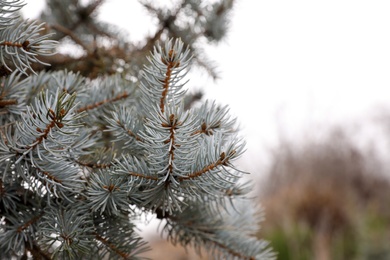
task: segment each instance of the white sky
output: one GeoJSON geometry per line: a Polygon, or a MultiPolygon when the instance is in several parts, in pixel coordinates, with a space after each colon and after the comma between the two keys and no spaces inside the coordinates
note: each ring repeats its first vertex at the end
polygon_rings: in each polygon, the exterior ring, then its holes
{"type": "MultiPolygon", "coordinates": [[[[222,104],[230,104],[232,114],[236,115],[242,127],[242,133],[247,141],[248,151],[243,157],[246,169],[252,171],[258,169],[259,163],[258,157],[267,153],[268,147],[273,145],[277,139],[279,131],[293,138],[298,137],[303,133],[316,132],[318,127],[332,123],[353,120],[364,116],[375,108],[383,106],[389,108],[387,104],[390,99],[390,1],[332,0],[323,1],[307,0],[274,0],[270,1],[236,0],[236,5],[232,17],[230,34],[225,42],[216,47],[208,48],[209,56],[218,63],[222,79],[215,83],[204,77],[191,78],[189,84],[204,88],[207,98],[215,99],[222,104]]],[[[149,19],[134,1],[118,0],[108,0],[105,8],[101,10],[101,17],[105,20],[112,22],[129,29],[130,35],[133,39],[142,39],[144,35],[153,30],[149,19]]],[[[30,0],[24,10],[26,17],[32,16],[42,8],[45,0],[30,0]]]]}
{"type": "Polygon", "coordinates": [[[207,89],[210,95],[229,103],[243,125],[248,142],[248,156],[246,161],[256,164],[248,169],[256,169],[257,154],[266,152],[267,144],[273,145],[278,129],[292,138],[311,132],[315,134],[323,125],[338,122],[352,121],[364,117],[376,107],[385,106],[390,100],[390,1],[352,1],[338,0],[316,1],[312,0],[262,1],[239,0],[234,13],[231,32],[227,44],[214,50],[215,58],[221,65],[222,79],[218,84],[207,89]],[[227,93],[219,98],[221,92],[227,93]]]}

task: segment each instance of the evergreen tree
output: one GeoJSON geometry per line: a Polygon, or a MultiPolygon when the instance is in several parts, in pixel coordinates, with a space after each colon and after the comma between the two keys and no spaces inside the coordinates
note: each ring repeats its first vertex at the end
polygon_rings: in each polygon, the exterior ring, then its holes
{"type": "Polygon", "coordinates": [[[244,143],[237,135],[236,120],[229,116],[227,107],[217,106],[215,102],[207,101],[197,107],[190,104],[200,96],[188,94],[185,89],[185,78],[191,63],[203,67],[214,77],[214,72],[205,60],[199,45],[208,41],[220,41],[226,30],[227,13],[232,8],[232,1],[220,1],[208,6],[200,0],[182,0],[172,11],[150,2],[141,2],[160,21],[158,31],[142,45],[131,44],[112,26],[99,22],[94,14],[104,1],[98,0],[82,4],[77,0],[49,0],[41,18],[48,23],[23,20],[18,13],[25,4],[19,0],[0,0],[0,51],[1,73],[0,98],[0,259],[20,258],[47,259],[139,259],[148,246],[135,231],[134,220],[143,212],[155,214],[158,219],[164,220],[163,233],[173,243],[205,249],[217,259],[273,259],[273,254],[265,242],[255,238],[262,212],[247,197],[251,189],[250,183],[241,181],[242,172],[234,167],[233,161],[243,153],[244,143]],[[60,45],[70,41],[84,50],[80,56],[55,51],[60,45]]]}

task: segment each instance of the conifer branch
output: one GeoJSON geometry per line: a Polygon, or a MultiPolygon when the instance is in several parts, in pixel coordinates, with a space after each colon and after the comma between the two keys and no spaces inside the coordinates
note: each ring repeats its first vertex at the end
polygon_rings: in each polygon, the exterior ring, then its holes
{"type": "Polygon", "coordinates": [[[0,108],[4,108],[4,107],[12,105],[16,105],[17,104],[17,100],[15,99],[10,99],[6,100],[0,100],[0,108]]]}
{"type": "Polygon", "coordinates": [[[50,24],[48,27],[58,31],[70,37],[74,42],[82,47],[87,53],[87,54],[91,54],[91,52],[89,48],[73,31],[59,24],[50,24]]]}
{"type": "MultiPolygon", "coordinates": [[[[220,157],[217,161],[206,166],[202,169],[199,171],[192,173],[187,176],[182,176],[178,177],[179,182],[180,181],[192,179],[202,176],[204,174],[209,172],[213,170],[219,166],[223,165],[227,165],[228,161],[228,156],[227,158],[225,152],[220,153],[220,157]]],[[[234,151],[229,155],[232,155],[236,152],[234,151]]]]}
{"type": "Polygon", "coordinates": [[[143,5],[159,20],[157,31],[143,45],[137,46],[118,33],[119,29],[112,33],[110,24],[98,21],[93,14],[105,0],[90,1],[86,4],[79,1],[47,0],[48,11],[42,12],[41,19],[50,21],[48,25],[25,21],[15,13],[24,5],[18,0],[0,0],[0,74],[0,210],[4,215],[0,227],[0,255],[10,259],[20,253],[39,259],[81,259],[93,257],[98,259],[115,258],[133,259],[146,250],[145,242],[135,233],[133,218],[139,211],[156,213],[158,218],[167,220],[165,230],[173,243],[207,248],[215,257],[250,260],[270,258],[263,242],[251,236],[256,222],[249,206],[241,216],[229,208],[229,203],[247,195],[250,190],[238,184],[242,173],[230,163],[242,153],[245,144],[236,136],[235,120],[228,117],[228,109],[207,101],[193,109],[190,104],[200,99],[199,95],[188,96],[184,81],[194,57],[199,61],[196,65],[209,64],[201,54],[198,39],[219,40],[224,32],[224,22],[231,0],[224,0],[210,7],[187,0],[181,0],[173,9],[165,10],[145,0],[143,5]],[[54,52],[57,42],[48,38],[54,37],[59,40],[66,36],[87,53],[77,58],[54,52]],[[174,36],[183,40],[168,39],[163,45],[157,45],[148,58],[143,50],[150,51],[157,40],[174,36]],[[59,34],[46,34],[48,29],[59,34]],[[53,66],[45,70],[49,62],[53,66]]]}
{"type": "Polygon", "coordinates": [[[169,162],[168,170],[168,174],[174,173],[173,172],[173,167],[175,156],[176,143],[175,142],[175,132],[178,126],[179,126],[183,123],[177,121],[176,115],[172,114],[169,117],[169,124],[163,123],[162,124],[163,127],[165,128],[169,128],[170,135],[169,136],[169,140],[166,140],[166,143],[169,143],[168,152],[168,164],[169,162]]]}
{"type": "Polygon", "coordinates": [[[127,134],[136,140],[142,142],[144,141],[142,138],[137,135],[132,131],[129,129],[125,131],[127,132],[127,134]]]}
{"type": "Polygon", "coordinates": [[[160,109],[163,114],[165,109],[164,107],[165,101],[169,90],[172,74],[173,69],[179,66],[180,66],[180,61],[177,61],[176,54],[174,49],[170,49],[172,50],[169,50],[168,56],[166,59],[163,55],[162,58],[162,62],[167,66],[166,68],[165,77],[163,83],[163,90],[161,95],[160,104],[160,109]]]}
{"type": "Polygon", "coordinates": [[[123,99],[127,98],[129,95],[126,91],[114,97],[109,99],[105,99],[101,101],[95,103],[78,109],[77,112],[80,113],[84,111],[92,110],[97,108],[106,104],[112,103],[120,100],[123,99]]]}
{"type": "Polygon", "coordinates": [[[119,126],[132,138],[133,138],[138,141],[140,142],[144,142],[144,141],[141,137],[136,134],[130,129],[126,129],[125,125],[121,123],[122,122],[118,120],[116,121],[119,126]]]}
{"type": "Polygon", "coordinates": [[[32,244],[32,246],[31,248],[30,243],[26,242],[26,248],[30,250],[32,255],[33,259],[37,259],[52,260],[52,258],[49,254],[45,252],[35,243],[32,244]]]}
{"type": "Polygon", "coordinates": [[[44,139],[48,139],[47,138],[52,129],[57,126],[57,127],[61,128],[64,126],[62,125],[60,117],[58,117],[52,109],[49,109],[48,111],[48,115],[51,119],[50,123],[46,125],[46,129],[42,129],[38,127],[36,129],[37,132],[42,133],[42,135],[39,135],[33,143],[34,144],[30,145],[25,146],[25,149],[30,150],[34,149],[43,142],[44,139]]]}
{"type": "Polygon", "coordinates": [[[203,134],[207,135],[209,136],[214,134],[213,130],[209,128],[205,122],[204,121],[201,125],[201,129],[197,130],[190,135],[203,134]]]}
{"type": "Polygon", "coordinates": [[[79,160],[75,160],[75,162],[82,166],[83,166],[95,169],[105,169],[113,166],[113,164],[111,163],[104,163],[88,162],[83,162],[79,160]]]}
{"type": "MultiPolygon", "coordinates": [[[[160,28],[155,32],[153,36],[148,38],[144,46],[137,51],[142,52],[146,52],[153,48],[153,46],[155,46],[157,41],[161,39],[162,34],[172,26],[177,19],[178,15],[182,8],[185,4],[186,1],[182,1],[182,2],[174,12],[164,19],[160,21],[160,28]]],[[[150,4],[147,2],[142,2],[142,3],[146,9],[150,11],[151,13],[156,14],[158,15],[161,11],[154,7],[150,4]]]]}
{"type": "Polygon", "coordinates": [[[225,251],[229,254],[234,257],[237,257],[238,259],[247,260],[254,260],[256,259],[255,256],[248,256],[232,249],[228,247],[220,242],[216,241],[213,240],[212,243],[214,243],[216,246],[225,251]]]}
{"type": "Polygon", "coordinates": [[[151,180],[156,181],[158,181],[158,178],[153,176],[150,176],[134,172],[128,172],[128,175],[136,177],[143,179],[151,180]]]}
{"type": "MultiPolygon", "coordinates": [[[[7,82],[3,82],[0,86],[0,93],[1,91],[0,100],[0,108],[4,108],[4,107],[13,105],[17,105],[18,102],[14,95],[11,94],[13,85],[13,80],[14,80],[18,77],[13,77],[7,82]],[[5,86],[6,84],[7,86],[7,87],[5,86]],[[11,89],[9,88],[10,86],[11,88],[11,89]],[[8,97],[6,96],[9,95],[8,97]]],[[[2,76],[7,76],[10,71],[7,70],[8,72],[2,76]]],[[[2,67],[0,70],[2,69],[6,70],[7,69],[3,66],[2,67]]],[[[1,71],[0,74],[2,73],[1,71]]]]}
{"type": "Polygon", "coordinates": [[[40,219],[44,214],[45,213],[41,213],[40,215],[35,216],[26,222],[22,225],[17,228],[17,232],[20,233],[22,232],[30,226],[32,225],[40,219]]]}
{"type": "Polygon", "coordinates": [[[62,184],[63,181],[57,178],[48,172],[46,171],[40,171],[40,173],[47,177],[50,180],[55,182],[59,184],[62,184]]]}
{"type": "Polygon", "coordinates": [[[99,234],[95,232],[95,238],[109,248],[118,255],[124,259],[129,259],[130,255],[129,254],[118,249],[114,244],[109,242],[108,240],[101,236],[99,234]]]}
{"type": "Polygon", "coordinates": [[[21,48],[25,50],[25,51],[29,51],[30,49],[29,44],[30,46],[30,42],[27,40],[25,40],[25,41],[21,43],[19,42],[5,41],[0,43],[0,46],[4,46],[11,47],[21,48]]]}
{"type": "Polygon", "coordinates": [[[5,145],[8,145],[8,141],[6,136],[4,132],[5,130],[6,132],[6,129],[7,125],[3,125],[5,126],[0,126],[0,136],[3,141],[5,145]]]}
{"type": "Polygon", "coordinates": [[[4,180],[0,179],[0,198],[2,198],[6,193],[5,188],[3,186],[3,181],[4,180]]]}

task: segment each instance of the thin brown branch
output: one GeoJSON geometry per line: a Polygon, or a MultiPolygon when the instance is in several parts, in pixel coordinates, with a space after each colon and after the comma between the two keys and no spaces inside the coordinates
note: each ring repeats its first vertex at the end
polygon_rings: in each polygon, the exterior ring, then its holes
{"type": "Polygon", "coordinates": [[[207,126],[205,122],[203,122],[201,126],[201,129],[197,130],[190,135],[203,134],[205,134],[209,136],[209,135],[213,135],[213,131],[209,129],[208,131],[207,126]]]}
{"type": "Polygon", "coordinates": [[[237,259],[248,260],[255,260],[255,257],[253,256],[247,256],[230,248],[229,248],[225,245],[216,241],[212,241],[213,243],[223,250],[227,251],[229,254],[233,256],[239,258],[237,259]]]}
{"type": "Polygon", "coordinates": [[[163,90],[161,95],[160,104],[160,109],[163,114],[165,109],[164,104],[167,96],[170,85],[171,78],[172,74],[174,68],[180,66],[180,61],[175,61],[176,56],[176,52],[172,49],[170,51],[169,49],[168,57],[164,57],[164,56],[161,57],[161,61],[167,66],[165,74],[165,77],[162,83],[163,83],[163,90]]]}
{"type": "Polygon", "coordinates": [[[76,160],[76,161],[79,165],[95,169],[102,169],[111,167],[113,165],[110,163],[100,163],[88,162],[84,162],[76,160]]]}
{"type": "Polygon", "coordinates": [[[184,176],[178,177],[179,182],[180,181],[192,179],[199,177],[206,173],[211,171],[217,167],[222,165],[226,165],[228,160],[228,158],[226,158],[225,152],[222,152],[219,159],[217,161],[206,166],[202,169],[187,176],[184,176]]]}
{"type": "Polygon", "coordinates": [[[83,41],[71,30],[65,27],[58,24],[50,24],[49,27],[62,33],[70,37],[75,43],[79,45],[89,54],[91,53],[91,52],[87,45],[85,45],[83,41]]]}
{"type": "Polygon", "coordinates": [[[120,94],[115,97],[110,99],[106,99],[99,102],[97,102],[93,104],[83,107],[77,110],[78,113],[82,113],[81,112],[94,109],[106,104],[109,103],[115,102],[120,100],[123,99],[127,98],[129,95],[127,92],[123,92],[125,93],[120,94]]]}
{"type": "Polygon", "coordinates": [[[3,186],[3,182],[1,178],[0,180],[0,197],[3,197],[5,194],[5,188],[3,186]]]}
{"type": "Polygon", "coordinates": [[[77,14],[78,14],[79,20],[70,28],[68,29],[74,30],[80,26],[81,25],[87,23],[89,23],[89,20],[88,20],[91,15],[97,8],[103,4],[104,0],[95,0],[97,1],[92,1],[88,6],[79,8],[80,9],[76,10],[77,14]]]}
{"type": "Polygon", "coordinates": [[[149,176],[142,174],[134,172],[130,172],[130,170],[128,173],[129,175],[141,178],[146,179],[157,181],[158,179],[157,177],[149,176]]]}
{"type": "Polygon", "coordinates": [[[41,213],[41,214],[34,217],[22,225],[18,227],[17,232],[20,233],[33,224],[40,219],[43,215],[43,213],[41,213]]]}
{"type": "Polygon", "coordinates": [[[34,243],[31,246],[30,243],[26,242],[26,248],[30,251],[33,258],[33,259],[37,259],[52,260],[51,256],[46,252],[43,251],[38,245],[34,243]]]}
{"type": "Polygon", "coordinates": [[[130,129],[126,129],[126,128],[118,119],[117,123],[128,135],[138,141],[143,142],[144,140],[137,135],[132,131],[130,129]]]}
{"type": "Polygon", "coordinates": [[[172,48],[169,52],[169,56],[168,59],[163,59],[162,61],[167,67],[164,80],[163,83],[163,89],[160,100],[160,109],[163,114],[165,109],[164,105],[169,89],[171,79],[173,68],[179,66],[179,62],[175,62],[173,61],[175,57],[175,53],[173,49],[172,48]]]}
{"type": "Polygon", "coordinates": [[[171,114],[169,118],[169,124],[167,124],[163,123],[162,126],[168,128],[169,128],[170,134],[169,140],[165,141],[168,143],[170,143],[169,147],[169,151],[168,153],[169,159],[168,157],[169,164],[168,169],[169,173],[172,173],[173,171],[173,162],[175,158],[175,154],[174,152],[176,148],[175,135],[175,131],[177,128],[179,126],[183,123],[179,122],[178,123],[176,116],[173,114],[171,114]]]}
{"type": "Polygon", "coordinates": [[[147,52],[152,49],[156,42],[160,39],[162,34],[166,28],[163,25],[154,35],[154,36],[149,38],[144,46],[137,51],[142,53],[147,52]]]}
{"type": "Polygon", "coordinates": [[[128,135],[129,135],[138,141],[143,142],[143,139],[141,138],[133,132],[130,130],[128,130],[126,131],[128,135]]]}
{"type": "Polygon", "coordinates": [[[45,176],[50,180],[60,184],[62,184],[62,180],[59,179],[55,177],[48,172],[44,171],[40,171],[40,173],[41,173],[45,176]]]}
{"type": "MultiPolygon", "coordinates": [[[[37,128],[36,130],[44,134],[38,137],[37,137],[33,145],[31,146],[28,145],[24,148],[29,149],[33,149],[38,146],[38,145],[42,143],[43,140],[47,138],[49,134],[51,129],[55,127],[58,123],[57,124],[56,119],[55,114],[52,118],[52,121],[48,124],[44,130],[37,128]]],[[[54,113],[53,111],[53,113],[52,116],[54,113]]],[[[52,111],[51,109],[50,111],[52,111]]]]}
{"type": "Polygon", "coordinates": [[[0,136],[3,140],[6,145],[8,145],[8,140],[4,132],[3,133],[3,129],[0,128],[0,136]]]}
{"type": "Polygon", "coordinates": [[[29,46],[30,42],[26,40],[27,41],[21,42],[23,43],[17,42],[3,41],[5,42],[0,43],[0,46],[14,47],[18,48],[22,48],[27,51],[29,50],[29,46]]]}
{"type": "MultiPolygon", "coordinates": [[[[175,22],[179,14],[183,9],[183,8],[187,3],[187,1],[181,1],[183,2],[179,5],[177,7],[173,12],[164,19],[160,20],[160,27],[151,38],[150,36],[143,47],[139,49],[139,52],[147,52],[151,50],[158,40],[160,40],[161,36],[165,30],[170,31],[172,26],[175,22]]],[[[157,8],[146,2],[143,2],[142,5],[155,17],[159,17],[160,10],[157,8]]]]}
{"type": "Polygon", "coordinates": [[[85,15],[89,16],[99,7],[106,1],[104,0],[96,0],[92,2],[89,5],[83,9],[85,9],[85,15]]]}
{"type": "Polygon", "coordinates": [[[95,238],[104,244],[104,245],[108,247],[118,255],[125,259],[127,259],[131,256],[129,254],[118,249],[114,244],[110,242],[106,239],[95,232],[95,238]]]}
{"type": "Polygon", "coordinates": [[[10,105],[15,105],[17,104],[17,100],[15,99],[10,99],[8,100],[0,100],[0,108],[3,108],[10,105]]]}

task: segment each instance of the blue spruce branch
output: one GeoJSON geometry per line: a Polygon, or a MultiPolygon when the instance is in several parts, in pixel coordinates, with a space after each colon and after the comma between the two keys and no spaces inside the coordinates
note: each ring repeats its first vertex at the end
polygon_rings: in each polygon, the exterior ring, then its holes
{"type": "MultiPolygon", "coordinates": [[[[148,246],[138,234],[133,220],[142,213],[151,213],[166,221],[163,231],[171,242],[194,247],[199,253],[203,247],[217,259],[273,259],[274,255],[265,241],[255,238],[253,233],[262,217],[248,196],[252,186],[242,182],[243,172],[235,168],[234,161],[244,153],[245,143],[237,135],[236,119],[229,116],[228,107],[220,107],[213,101],[207,101],[197,107],[187,107],[186,77],[190,67],[199,57],[186,39],[168,39],[161,45],[157,44],[147,59],[148,65],[135,76],[117,74],[88,78],[69,70],[35,72],[34,64],[45,64],[41,56],[54,54],[56,42],[50,39],[52,35],[43,33],[44,24],[20,20],[16,12],[24,5],[19,0],[0,2],[0,37],[0,142],[0,256],[22,258],[30,254],[37,258],[50,259],[106,259],[141,259],[148,246]]],[[[159,38],[171,26],[174,33],[179,35],[180,29],[174,22],[182,8],[196,16],[196,26],[201,26],[209,39],[218,39],[223,33],[224,14],[231,6],[231,0],[215,5],[204,14],[192,1],[182,1],[180,8],[167,14],[150,4],[144,3],[151,12],[156,12],[170,25],[164,24],[159,38]],[[205,15],[216,16],[210,20],[204,19],[205,15]]],[[[64,11],[62,24],[67,28],[57,39],[64,37],[73,27],[75,36],[93,31],[98,32],[102,28],[85,20],[103,1],[80,7],[75,0],[70,3],[77,12],[64,11]]],[[[65,1],[51,0],[49,6],[63,6],[65,1]]],[[[90,45],[80,42],[91,56],[90,45]]],[[[82,36],[75,41],[85,41],[82,36]]]]}

